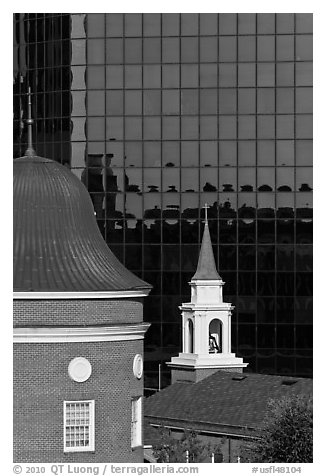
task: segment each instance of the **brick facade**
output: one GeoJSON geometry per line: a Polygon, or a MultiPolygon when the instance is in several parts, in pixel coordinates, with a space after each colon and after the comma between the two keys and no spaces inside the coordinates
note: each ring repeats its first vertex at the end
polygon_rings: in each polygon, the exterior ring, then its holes
{"type": "Polygon", "coordinates": [[[143,461],[143,449],[139,448],[132,450],[130,442],[131,432],[131,398],[143,395],[143,379],[137,380],[133,374],[133,359],[136,353],[143,354],[143,340],[115,342],[14,344],[14,462],[118,462],[139,463],[143,461]],[[95,399],[95,452],[63,453],[63,401],[68,400],[92,400],[95,399]],[[92,374],[86,382],[77,383],[70,379],[68,372],[69,361],[78,356],[83,356],[89,360],[92,366],[92,374]]]}
{"type": "Polygon", "coordinates": [[[22,327],[69,326],[81,326],[106,325],[124,323],[133,323],[142,322],[143,310],[143,298],[125,298],[123,299],[76,299],[38,300],[20,299],[14,301],[13,315],[14,319],[14,327],[22,327]]]}

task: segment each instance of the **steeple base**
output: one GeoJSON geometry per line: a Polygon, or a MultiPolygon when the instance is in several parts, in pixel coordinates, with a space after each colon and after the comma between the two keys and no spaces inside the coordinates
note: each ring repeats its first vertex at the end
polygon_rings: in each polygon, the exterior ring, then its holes
{"type": "Polygon", "coordinates": [[[182,382],[186,381],[196,383],[205,378],[219,371],[235,372],[239,373],[243,373],[243,368],[247,367],[248,364],[243,362],[243,358],[236,358],[234,353],[226,354],[215,354],[205,355],[186,353],[180,353],[178,357],[172,357],[171,362],[166,363],[171,369],[171,383],[182,382]]]}

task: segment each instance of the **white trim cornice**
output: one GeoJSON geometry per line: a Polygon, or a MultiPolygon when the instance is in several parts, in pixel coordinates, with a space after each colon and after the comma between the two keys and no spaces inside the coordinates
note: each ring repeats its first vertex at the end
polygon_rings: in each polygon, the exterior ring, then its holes
{"type": "Polygon", "coordinates": [[[146,332],[150,325],[149,323],[140,323],[138,324],[129,324],[113,326],[93,327],[54,327],[48,328],[44,327],[40,328],[14,328],[13,333],[13,343],[47,343],[80,342],[97,342],[143,340],[146,332]]]}
{"type": "Polygon", "coordinates": [[[70,299],[113,299],[124,298],[141,297],[145,297],[150,293],[150,289],[147,290],[143,289],[141,290],[111,291],[87,292],[13,292],[13,299],[20,300],[30,300],[37,299],[41,300],[70,299]]]}

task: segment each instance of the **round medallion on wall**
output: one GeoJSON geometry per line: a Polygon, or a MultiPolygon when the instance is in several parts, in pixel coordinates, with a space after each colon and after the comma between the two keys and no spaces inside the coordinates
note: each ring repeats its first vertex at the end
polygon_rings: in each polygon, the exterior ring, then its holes
{"type": "Polygon", "coordinates": [[[142,377],[143,371],[143,359],[141,355],[140,354],[136,354],[134,358],[133,365],[133,370],[134,376],[138,379],[140,379],[142,377]]]}
{"type": "Polygon", "coordinates": [[[77,382],[85,382],[90,376],[92,372],[92,368],[90,363],[86,358],[82,357],[75,357],[69,364],[68,369],[68,373],[71,379],[77,382]]]}

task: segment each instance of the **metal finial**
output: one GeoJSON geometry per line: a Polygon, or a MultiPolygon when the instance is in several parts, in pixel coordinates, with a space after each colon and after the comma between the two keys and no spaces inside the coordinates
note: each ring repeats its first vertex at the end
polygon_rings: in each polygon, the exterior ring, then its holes
{"type": "Polygon", "coordinates": [[[34,121],[32,118],[32,110],[31,93],[31,89],[32,88],[28,87],[28,115],[26,121],[25,121],[27,125],[28,131],[27,129],[28,137],[28,145],[27,149],[25,153],[26,156],[35,156],[36,154],[32,144],[32,127],[34,123],[34,121]]]}
{"type": "Polygon", "coordinates": [[[208,209],[209,208],[207,203],[206,202],[204,206],[205,212],[205,224],[208,224],[208,217],[207,213],[208,209]]]}

